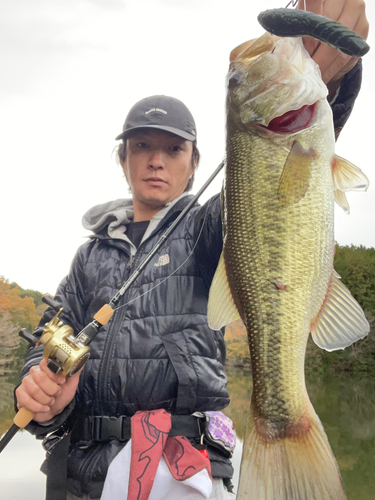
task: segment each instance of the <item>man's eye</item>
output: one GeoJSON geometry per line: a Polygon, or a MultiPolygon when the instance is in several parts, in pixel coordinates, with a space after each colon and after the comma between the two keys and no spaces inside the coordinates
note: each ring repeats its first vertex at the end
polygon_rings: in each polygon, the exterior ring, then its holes
{"type": "Polygon", "coordinates": [[[183,149],[180,148],[182,147],[175,145],[177,146],[172,146],[172,148],[171,148],[173,152],[177,152],[183,149]]]}
{"type": "Polygon", "coordinates": [[[149,147],[147,143],[143,142],[140,142],[136,145],[140,148],[147,148],[149,147]]]}

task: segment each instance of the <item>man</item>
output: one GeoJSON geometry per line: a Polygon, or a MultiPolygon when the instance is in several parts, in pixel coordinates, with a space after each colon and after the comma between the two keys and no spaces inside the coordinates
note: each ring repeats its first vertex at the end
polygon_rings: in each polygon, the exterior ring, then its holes
{"type": "MultiPolygon", "coordinates": [[[[218,195],[201,207],[196,204],[126,293],[117,311],[91,344],[91,355],[83,371],[68,379],[50,372],[41,356],[41,348],[30,349],[25,366],[21,373],[22,381],[16,392],[18,409],[25,406],[36,414],[28,429],[40,437],[57,430],[68,420],[70,447],[63,456],[54,452],[63,440],[46,439],[51,458],[45,467],[51,492],[57,483],[62,492],[66,486],[69,498],[100,498],[109,465],[124,447],[129,437],[123,430],[128,419],[136,413],[163,409],[170,413],[178,435],[186,435],[192,443],[201,440],[192,429],[200,418],[192,413],[220,410],[229,403],[224,372],[225,349],[223,333],[213,331],[207,326],[206,315],[208,291],[222,248],[220,202],[218,195]]],[[[163,96],[153,96],[136,103],[130,111],[120,135],[119,158],[132,194],[132,200],[119,200],[95,207],[84,216],[83,225],[94,232],[91,240],[79,249],[73,261],[71,271],[61,284],[54,298],[65,308],[61,318],[77,333],[90,322],[102,305],[107,303],[150,251],[163,233],[191,199],[188,194],[199,159],[194,120],[186,106],[178,100],[163,96]]],[[[359,67],[354,59],[339,55],[332,49],[314,43],[308,47],[320,65],[324,81],[330,85],[336,131],[340,130],[349,114],[358,89],[359,67]]],[[[306,7],[344,22],[363,36],[367,36],[368,26],[362,0],[333,0],[325,2],[310,0],[306,7]]],[[[232,468],[225,447],[208,446],[214,489],[211,498],[224,498],[232,476],[232,468]]],[[[42,318],[41,325],[51,319],[54,314],[49,308],[42,318]]]]}

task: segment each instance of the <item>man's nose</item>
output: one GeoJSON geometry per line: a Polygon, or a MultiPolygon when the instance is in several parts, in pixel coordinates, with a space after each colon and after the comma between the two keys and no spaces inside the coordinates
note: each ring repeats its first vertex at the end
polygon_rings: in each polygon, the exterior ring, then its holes
{"type": "Polygon", "coordinates": [[[150,158],[149,163],[149,167],[156,170],[162,168],[164,168],[165,164],[165,155],[163,151],[164,150],[158,149],[160,150],[154,150],[150,158]]]}

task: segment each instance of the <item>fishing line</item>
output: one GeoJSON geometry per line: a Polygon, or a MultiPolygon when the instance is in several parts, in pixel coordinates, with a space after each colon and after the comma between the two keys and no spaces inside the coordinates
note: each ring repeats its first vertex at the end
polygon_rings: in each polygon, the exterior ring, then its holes
{"type": "MultiPolygon", "coordinates": [[[[288,4],[287,4],[285,8],[287,8],[291,5],[293,7],[295,7],[297,4],[299,0],[290,0],[288,4]]],[[[304,10],[306,10],[306,0],[304,0],[304,10]]]]}
{"type": "Polygon", "coordinates": [[[124,304],[113,309],[115,311],[130,304],[136,300],[146,295],[155,289],[166,281],[172,276],[180,269],[182,268],[185,263],[189,260],[195,249],[201,236],[206,219],[207,218],[208,210],[212,202],[212,197],[208,203],[205,213],[202,225],[195,243],[193,247],[189,253],[187,257],[173,272],[163,279],[157,284],[145,292],[140,295],[137,295],[136,297],[124,304]]]}

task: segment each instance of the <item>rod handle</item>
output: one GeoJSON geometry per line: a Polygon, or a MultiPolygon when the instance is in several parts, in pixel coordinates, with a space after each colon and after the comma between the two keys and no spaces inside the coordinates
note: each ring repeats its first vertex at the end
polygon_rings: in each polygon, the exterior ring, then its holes
{"type": "Polygon", "coordinates": [[[27,426],[34,417],[34,413],[26,408],[27,407],[22,407],[17,413],[13,420],[14,424],[16,424],[19,428],[23,428],[27,426]]]}

